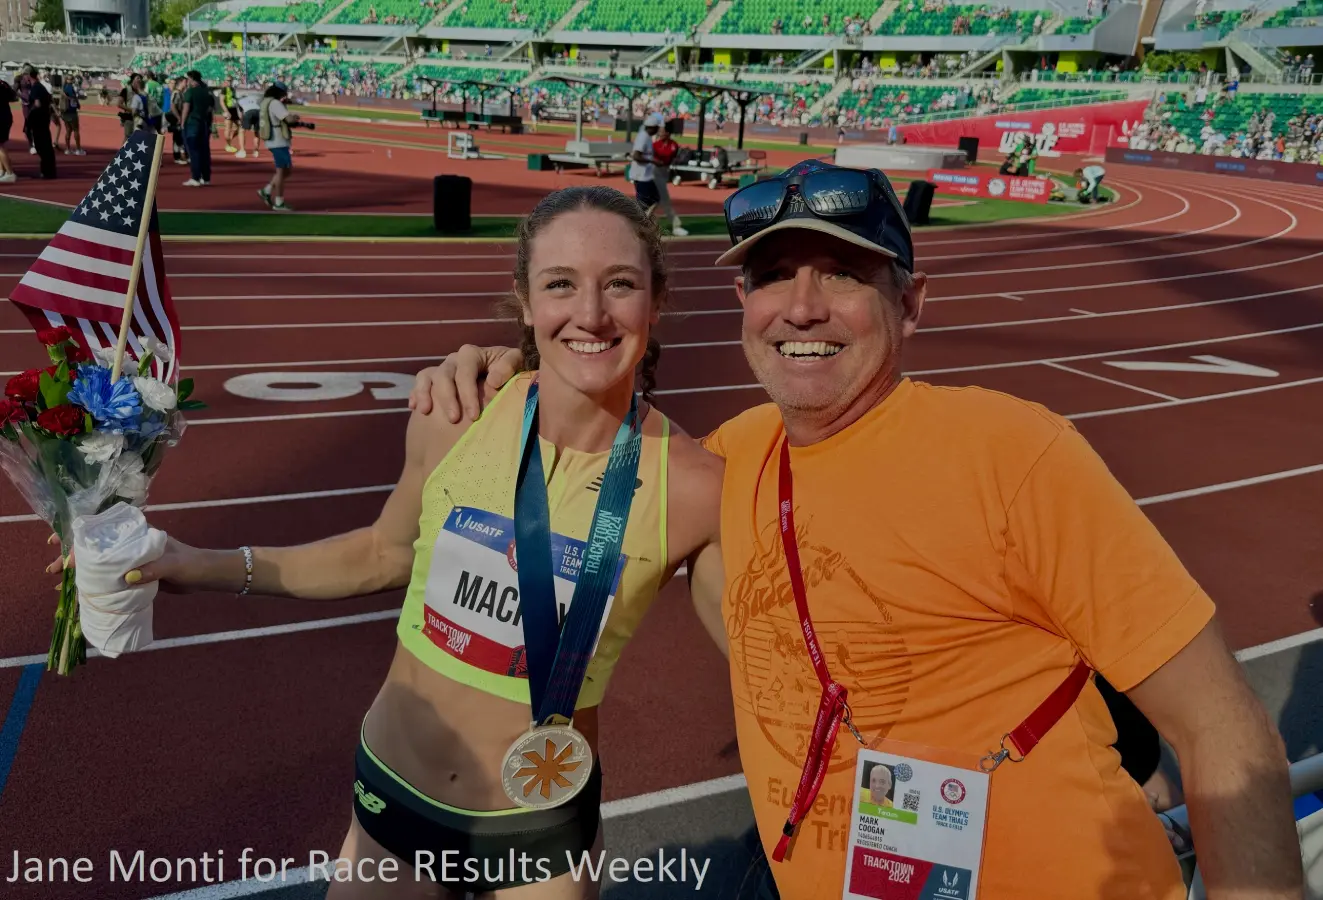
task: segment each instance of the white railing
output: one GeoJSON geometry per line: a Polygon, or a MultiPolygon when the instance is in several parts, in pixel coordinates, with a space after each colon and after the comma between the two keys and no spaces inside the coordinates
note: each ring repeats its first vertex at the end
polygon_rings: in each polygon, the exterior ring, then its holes
{"type": "Polygon", "coordinates": [[[4,34],[7,41],[26,42],[126,46],[143,46],[165,48],[187,46],[187,41],[182,39],[170,39],[161,37],[135,38],[91,36],[68,34],[61,32],[21,32],[11,31],[4,34]]]}

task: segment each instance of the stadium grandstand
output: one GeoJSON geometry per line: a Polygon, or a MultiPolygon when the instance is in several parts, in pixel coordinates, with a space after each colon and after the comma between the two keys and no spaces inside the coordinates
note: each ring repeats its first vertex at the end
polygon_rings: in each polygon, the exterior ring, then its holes
{"type": "MultiPolygon", "coordinates": [[[[510,85],[521,107],[537,101],[547,118],[573,119],[581,98],[587,118],[608,120],[655,109],[685,118],[697,115],[700,101],[686,89],[660,89],[637,96],[632,111],[619,91],[572,90],[553,76],[738,84],[768,91],[748,109],[754,125],[773,128],[828,127],[853,140],[869,129],[1021,110],[1026,111],[1139,99],[1149,102],[1138,141],[1153,147],[1264,158],[1318,159],[1315,49],[1323,49],[1322,0],[1164,0],[1004,0],[989,4],[928,0],[675,0],[665,4],[600,0],[222,0],[198,6],[182,20],[180,34],[134,41],[114,32],[75,33],[73,26],[9,33],[0,44],[0,60],[11,68],[25,61],[115,78],[146,69],[174,76],[196,67],[211,84],[230,78],[241,88],[257,88],[279,78],[298,94],[395,104],[463,103],[468,81],[510,85]]],[[[705,107],[717,132],[739,112],[734,101],[726,97],[705,107]]]]}

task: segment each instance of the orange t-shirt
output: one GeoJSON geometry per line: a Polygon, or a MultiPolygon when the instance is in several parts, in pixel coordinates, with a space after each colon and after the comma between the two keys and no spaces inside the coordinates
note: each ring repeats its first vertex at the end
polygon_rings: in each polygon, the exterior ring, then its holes
{"type": "MultiPolygon", "coordinates": [[[[885,401],[849,428],[815,445],[792,448],[795,522],[809,605],[831,674],[847,687],[855,724],[872,747],[885,738],[964,753],[972,760],[991,750],[1055,689],[1081,656],[1122,691],[1134,687],[1184,647],[1212,618],[1214,605],[1073,425],[1035,404],[980,388],[944,388],[905,379],[885,401]]],[[[1141,790],[1120,766],[1115,729],[1103,700],[1091,680],[1081,697],[1022,763],[1004,763],[993,775],[979,900],[1058,900],[1069,897],[1181,900],[1185,893],[1175,857],[1141,790]]],[[[747,411],[708,437],[708,448],[726,458],[721,523],[726,582],[724,601],[738,741],[762,842],[770,857],[798,782],[820,690],[798,626],[778,528],[778,456],[784,433],[778,409],[770,404],[747,411]]],[[[822,790],[798,831],[787,860],[770,866],[784,900],[842,896],[857,742],[842,728],[822,790]]]]}

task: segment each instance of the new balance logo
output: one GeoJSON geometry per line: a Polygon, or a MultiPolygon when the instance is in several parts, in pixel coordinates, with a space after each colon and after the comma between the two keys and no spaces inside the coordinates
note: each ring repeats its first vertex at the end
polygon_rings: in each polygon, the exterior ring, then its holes
{"type": "Polygon", "coordinates": [[[354,791],[361,805],[369,812],[376,814],[380,813],[385,809],[386,805],[385,801],[365,789],[361,781],[357,779],[354,784],[354,791]]]}
{"type": "MultiPolygon", "coordinates": [[[[599,476],[586,487],[591,492],[600,492],[604,478],[604,474],[599,476]]],[[[634,490],[635,494],[643,485],[642,479],[636,477],[634,490]]]]}

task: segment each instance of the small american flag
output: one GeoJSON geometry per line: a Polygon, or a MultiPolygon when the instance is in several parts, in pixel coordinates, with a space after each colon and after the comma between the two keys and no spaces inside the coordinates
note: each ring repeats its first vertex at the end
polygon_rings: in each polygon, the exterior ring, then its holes
{"type": "Polygon", "coordinates": [[[88,351],[116,347],[133,268],[142,216],[150,215],[148,236],[144,249],[125,355],[140,359],[146,354],[145,338],[167,346],[169,359],[153,358],[152,375],[172,384],[179,370],[180,344],[178,320],[165,276],[154,197],[147,196],[154,165],[158,165],[157,133],[143,130],[129,138],[104,172],[9,296],[37,330],[63,325],[69,327],[88,351]]]}

